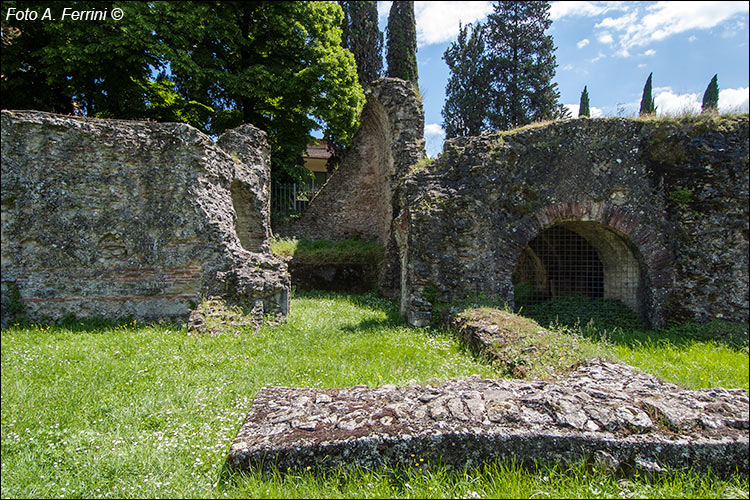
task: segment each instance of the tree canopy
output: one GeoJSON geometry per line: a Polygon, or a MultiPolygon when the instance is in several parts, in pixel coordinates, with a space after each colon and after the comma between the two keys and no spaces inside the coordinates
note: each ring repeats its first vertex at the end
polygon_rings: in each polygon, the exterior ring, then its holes
{"type": "Polygon", "coordinates": [[[342,9],[334,2],[154,2],[73,2],[63,5],[53,2],[4,2],[4,6],[42,10],[50,6],[58,15],[65,5],[81,10],[120,7],[124,12],[122,19],[86,22],[3,21],[2,106],[118,118],[146,118],[187,122],[214,136],[241,123],[251,123],[267,132],[272,151],[272,172],[276,179],[296,179],[305,175],[301,155],[312,138],[311,131],[318,128],[345,144],[352,139],[364,99],[352,54],[341,46],[342,9]]]}
{"type": "MultiPolygon", "coordinates": [[[[127,24],[121,25],[114,21],[94,22],[81,22],[68,19],[55,22],[10,17],[2,20],[2,81],[3,107],[9,109],[33,109],[62,113],[78,112],[92,116],[126,118],[146,116],[147,102],[143,91],[151,73],[151,68],[159,66],[160,62],[154,50],[154,41],[145,20],[148,16],[148,4],[126,2],[121,4],[127,24]]],[[[42,13],[49,8],[56,19],[60,19],[63,6],[56,2],[3,2],[4,12],[11,8],[19,10],[31,9],[42,13]]],[[[112,9],[115,2],[74,2],[76,10],[112,9]]]]}
{"type": "Polygon", "coordinates": [[[444,57],[452,73],[446,90],[446,103],[442,113],[447,137],[459,135],[475,135],[486,129],[503,130],[537,121],[568,117],[568,112],[559,101],[559,93],[553,80],[556,66],[555,49],[552,37],[544,32],[551,26],[548,1],[502,1],[495,3],[493,13],[489,15],[486,24],[470,29],[461,27],[457,40],[446,50],[444,57]]]}
{"type": "Polygon", "coordinates": [[[342,39],[342,46],[349,49],[354,56],[357,66],[357,71],[360,85],[365,88],[373,81],[381,76],[383,65],[382,51],[383,45],[383,35],[378,26],[377,1],[339,1],[344,13],[342,25],[343,32],[342,39]]]}
{"type": "Polygon", "coordinates": [[[704,94],[702,102],[702,113],[718,113],[719,88],[718,85],[717,74],[715,74],[709,84],[704,94]]]}
{"type": "Polygon", "coordinates": [[[585,85],[581,94],[578,117],[590,117],[590,113],[589,96],[585,85]]]}
{"type": "Polygon", "coordinates": [[[478,23],[474,25],[459,26],[459,33],[456,41],[447,48],[443,56],[450,71],[450,77],[446,87],[446,100],[442,111],[443,125],[447,138],[478,135],[489,127],[487,113],[491,100],[489,92],[491,76],[485,55],[484,26],[478,23]]]}
{"type": "Polygon", "coordinates": [[[388,66],[387,71],[388,76],[398,78],[412,82],[415,88],[418,84],[418,70],[416,56],[416,25],[413,1],[394,1],[390,9],[386,31],[387,43],[386,61],[388,66]]]}
{"type": "Polygon", "coordinates": [[[548,1],[500,1],[495,3],[493,12],[487,18],[487,55],[493,77],[491,90],[493,101],[489,115],[490,124],[497,129],[505,129],[537,121],[565,117],[565,108],[558,102],[560,97],[557,85],[553,80],[557,66],[552,36],[544,33],[552,24],[549,13],[550,5],[548,1]]]}
{"type": "Polygon", "coordinates": [[[652,77],[653,73],[650,73],[644,86],[641,102],[640,103],[639,116],[655,114],[656,110],[654,100],[652,96],[652,77]]]}

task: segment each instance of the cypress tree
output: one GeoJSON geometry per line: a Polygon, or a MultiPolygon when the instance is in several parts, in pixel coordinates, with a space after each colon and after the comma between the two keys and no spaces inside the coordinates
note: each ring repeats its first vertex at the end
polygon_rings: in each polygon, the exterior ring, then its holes
{"type": "Polygon", "coordinates": [[[643,93],[641,101],[640,106],[639,116],[655,114],[656,109],[654,105],[654,100],[652,97],[652,73],[650,73],[643,90],[643,93]]]}
{"type": "Polygon", "coordinates": [[[719,88],[718,85],[717,75],[714,75],[707,88],[704,94],[702,104],[702,113],[718,113],[719,88]]]}
{"type": "Polygon", "coordinates": [[[590,117],[589,96],[585,85],[581,95],[578,116],[581,117],[590,117]]]}
{"type": "Polygon", "coordinates": [[[387,71],[388,77],[394,77],[409,81],[416,87],[418,83],[418,73],[416,55],[416,26],[413,1],[394,1],[390,9],[386,31],[387,41],[387,50],[386,59],[388,67],[387,71]]]}
{"type": "Polygon", "coordinates": [[[488,128],[487,111],[490,104],[489,90],[491,77],[484,53],[484,27],[478,23],[474,25],[460,26],[457,40],[448,47],[443,56],[451,72],[446,89],[446,100],[442,111],[443,125],[447,138],[462,136],[476,136],[488,128]]]}
{"type": "Polygon", "coordinates": [[[341,1],[340,4],[344,13],[344,19],[342,23],[342,46],[350,50],[355,57],[359,82],[365,89],[370,83],[381,76],[383,63],[382,58],[383,34],[378,27],[377,1],[341,1]]]}
{"type": "Polygon", "coordinates": [[[557,64],[554,52],[555,48],[552,37],[544,33],[552,24],[549,13],[550,5],[548,1],[499,1],[494,6],[494,12],[487,17],[487,56],[493,78],[491,87],[492,103],[489,113],[489,120],[492,127],[498,129],[506,129],[536,121],[566,117],[566,110],[559,102],[559,90],[553,81],[557,64]]]}

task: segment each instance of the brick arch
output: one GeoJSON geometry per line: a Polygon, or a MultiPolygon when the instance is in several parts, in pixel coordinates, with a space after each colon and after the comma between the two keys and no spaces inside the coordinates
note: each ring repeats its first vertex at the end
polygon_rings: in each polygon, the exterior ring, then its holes
{"type": "Polygon", "coordinates": [[[523,252],[534,238],[545,230],[558,225],[571,228],[592,243],[603,256],[603,260],[609,260],[616,265],[617,258],[624,258],[625,249],[629,249],[639,268],[640,278],[637,286],[642,287],[639,293],[638,303],[629,303],[651,326],[661,326],[663,322],[663,304],[671,286],[674,272],[672,256],[666,248],[666,242],[651,226],[636,215],[612,203],[585,200],[559,203],[544,206],[511,226],[514,241],[508,242],[510,259],[506,261],[512,268],[500,270],[509,281],[515,266],[523,252]],[[619,256],[607,257],[607,251],[620,252],[619,256]]]}

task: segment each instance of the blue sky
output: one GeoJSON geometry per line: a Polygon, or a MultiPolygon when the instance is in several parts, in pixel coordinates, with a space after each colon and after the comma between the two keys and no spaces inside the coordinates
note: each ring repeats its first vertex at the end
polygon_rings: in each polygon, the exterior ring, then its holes
{"type": "MultiPolygon", "coordinates": [[[[558,65],[555,80],[563,103],[570,106],[575,118],[584,84],[588,87],[592,116],[629,116],[637,113],[644,85],[649,73],[653,71],[653,93],[658,113],[676,114],[686,111],[699,111],[704,91],[714,74],[718,74],[720,111],[748,111],[750,59],[748,45],[750,4],[746,2],[606,2],[564,1],[552,2],[550,12],[553,23],[548,33],[554,37],[558,65]]],[[[443,147],[442,113],[449,71],[441,55],[456,37],[459,23],[483,21],[492,10],[492,2],[417,2],[415,6],[418,40],[419,86],[423,96],[427,153],[434,157],[443,147]]],[[[385,31],[391,2],[378,2],[381,29],[385,31]]]]}

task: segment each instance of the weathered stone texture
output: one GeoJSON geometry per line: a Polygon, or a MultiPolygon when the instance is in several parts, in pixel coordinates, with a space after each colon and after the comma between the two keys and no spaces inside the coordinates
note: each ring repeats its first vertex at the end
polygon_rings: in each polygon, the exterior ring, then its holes
{"type": "Polygon", "coordinates": [[[744,116],[674,120],[590,119],[569,120],[514,131],[446,141],[442,158],[406,177],[399,189],[400,208],[394,226],[401,259],[401,305],[411,324],[422,325],[431,320],[432,306],[429,294],[449,304],[477,293],[513,304],[512,273],[525,247],[542,231],[558,224],[578,233],[595,246],[606,266],[623,275],[632,273],[636,279],[622,285],[621,298],[653,326],[660,326],[666,318],[706,320],[713,318],[748,321],[748,117],[744,116]]]}
{"type": "Polygon", "coordinates": [[[628,469],[642,463],[727,473],[748,468],[748,395],[746,391],[718,389],[685,390],[627,366],[594,359],[558,382],[470,379],[449,381],[437,386],[320,389],[262,388],[230,449],[228,465],[240,469],[277,467],[281,470],[314,467],[400,465],[409,466],[421,461],[468,468],[493,459],[514,459],[524,462],[568,462],[587,457],[605,459],[613,469],[628,469]]]}
{"type": "Polygon", "coordinates": [[[68,315],[84,317],[186,318],[202,296],[218,296],[257,313],[287,312],[289,279],[285,265],[270,254],[268,212],[269,152],[264,133],[247,124],[220,137],[217,147],[207,136],[184,124],[77,118],[40,112],[3,110],[2,115],[2,299],[4,316],[14,289],[20,293],[20,300],[32,321],[46,316],[54,321],[68,315]]]}
{"type": "Polygon", "coordinates": [[[423,135],[424,121],[421,101],[410,83],[394,78],[382,78],[371,83],[367,93],[367,101],[360,117],[360,127],[339,167],[312,201],[298,222],[282,230],[281,234],[310,239],[339,240],[349,238],[358,238],[386,243],[389,235],[392,216],[391,202],[394,186],[410,167],[425,156],[423,135]]]}
{"type": "Polygon", "coordinates": [[[397,295],[400,270],[397,250],[391,227],[394,213],[399,211],[398,200],[393,198],[395,187],[411,166],[425,158],[424,141],[424,116],[421,100],[410,83],[396,78],[383,78],[371,83],[367,93],[367,102],[360,117],[360,127],[339,167],[312,201],[300,220],[275,230],[280,235],[316,240],[336,240],[355,238],[381,242],[386,248],[379,279],[381,291],[388,295],[397,295]]]}

